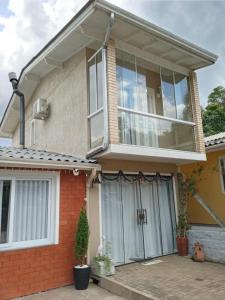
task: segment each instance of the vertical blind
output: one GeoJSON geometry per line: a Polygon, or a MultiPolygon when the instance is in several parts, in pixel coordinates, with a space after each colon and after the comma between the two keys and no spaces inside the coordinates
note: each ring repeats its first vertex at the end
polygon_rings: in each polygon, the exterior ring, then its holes
{"type": "Polygon", "coordinates": [[[34,240],[43,239],[47,238],[48,230],[48,214],[49,206],[48,208],[49,192],[49,182],[40,180],[16,180],[15,193],[14,215],[13,226],[13,242],[17,242],[34,240]]]}

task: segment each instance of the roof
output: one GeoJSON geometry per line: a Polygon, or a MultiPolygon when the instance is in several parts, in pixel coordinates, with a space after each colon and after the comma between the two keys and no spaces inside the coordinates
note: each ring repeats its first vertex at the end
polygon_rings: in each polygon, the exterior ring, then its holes
{"type": "Polygon", "coordinates": [[[225,132],[222,132],[220,133],[206,137],[204,138],[205,144],[206,149],[208,149],[212,148],[225,146],[225,132]]]}
{"type": "Polygon", "coordinates": [[[85,169],[98,168],[99,166],[95,160],[91,159],[87,159],[80,156],[74,156],[45,151],[43,150],[38,150],[26,148],[4,147],[0,147],[0,165],[15,165],[13,164],[20,165],[29,166],[54,168],[67,169],[75,169],[73,168],[81,169],[85,169]]]}
{"type": "MultiPolygon", "coordinates": [[[[193,44],[131,13],[103,0],[90,0],[86,4],[56,36],[46,44],[46,46],[34,56],[22,70],[19,77],[19,88],[25,95],[25,105],[28,104],[35,90],[43,77],[56,68],[63,68],[63,63],[83,48],[88,47],[97,50],[103,43],[110,16],[110,13],[114,13],[114,24],[112,29],[111,36],[116,42],[116,47],[134,54],[146,60],[150,60],[157,64],[165,65],[169,68],[173,70],[187,75],[191,71],[213,64],[217,59],[216,55],[193,44]]],[[[19,120],[19,101],[16,100],[16,96],[12,95],[1,122],[0,129],[0,136],[5,137],[12,137],[19,120]]]]}

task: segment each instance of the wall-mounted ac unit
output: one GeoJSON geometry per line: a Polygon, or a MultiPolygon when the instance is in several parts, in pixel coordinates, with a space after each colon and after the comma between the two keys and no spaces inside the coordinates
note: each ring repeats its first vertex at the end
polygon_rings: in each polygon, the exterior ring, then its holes
{"type": "Polygon", "coordinates": [[[33,119],[37,119],[44,120],[49,117],[49,107],[47,103],[47,100],[42,98],[38,98],[36,102],[34,103],[33,108],[33,119]]]}

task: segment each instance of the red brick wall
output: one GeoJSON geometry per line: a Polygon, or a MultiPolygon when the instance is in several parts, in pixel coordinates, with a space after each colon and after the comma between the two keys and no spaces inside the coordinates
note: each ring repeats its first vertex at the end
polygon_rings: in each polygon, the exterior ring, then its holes
{"type": "Polygon", "coordinates": [[[69,171],[61,171],[60,178],[60,215],[59,238],[59,244],[50,246],[39,247],[22,250],[0,252],[0,300],[12,299],[19,296],[26,295],[70,284],[73,282],[72,272],[72,268],[74,264],[73,249],[75,234],[75,228],[81,207],[84,203],[85,193],[85,183],[86,181],[84,173],[76,177],[69,171]]]}

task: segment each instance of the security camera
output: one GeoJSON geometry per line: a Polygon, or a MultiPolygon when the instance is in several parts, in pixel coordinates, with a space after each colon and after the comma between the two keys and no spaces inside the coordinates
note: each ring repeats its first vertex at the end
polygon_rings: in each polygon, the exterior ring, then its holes
{"type": "Polygon", "coordinates": [[[74,176],[78,176],[80,172],[79,173],[79,169],[73,169],[73,174],[74,176]]]}
{"type": "Polygon", "coordinates": [[[10,81],[16,80],[17,82],[17,76],[15,72],[10,72],[8,75],[10,81]]]}

